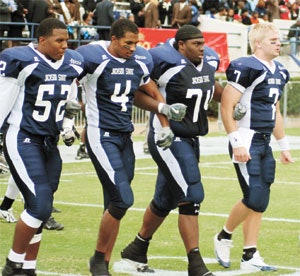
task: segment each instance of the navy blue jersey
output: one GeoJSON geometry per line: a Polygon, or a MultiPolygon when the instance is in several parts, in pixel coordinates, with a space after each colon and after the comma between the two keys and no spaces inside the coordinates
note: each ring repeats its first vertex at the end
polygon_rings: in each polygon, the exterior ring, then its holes
{"type": "Polygon", "coordinates": [[[210,65],[204,61],[199,65],[197,67],[175,49],[173,47],[172,40],[169,40],[163,45],[149,50],[152,56],[154,64],[154,68],[151,76],[157,83],[161,92],[165,96],[167,104],[179,103],[184,103],[187,107],[186,115],[181,122],[177,122],[170,120],[170,125],[175,136],[192,138],[201,135],[207,134],[208,130],[208,123],[206,111],[214,93],[215,77],[214,79],[215,69],[210,65]]]}
{"type": "Polygon", "coordinates": [[[240,101],[242,103],[247,106],[247,112],[245,117],[238,121],[238,126],[265,133],[272,133],[275,123],[276,108],[275,105],[281,98],[285,84],[289,81],[289,73],[279,62],[274,61],[273,66],[271,67],[252,56],[250,57],[243,57],[232,61],[226,71],[228,82],[243,94],[240,101]]]}
{"type": "MultiPolygon", "coordinates": [[[[77,97],[77,89],[75,80],[83,70],[83,59],[81,55],[72,50],[67,50],[60,61],[52,62],[39,52],[34,49],[34,44],[26,46],[10,48],[3,51],[0,55],[0,62],[1,66],[0,71],[1,75],[0,80],[0,91],[11,99],[6,100],[12,107],[10,111],[8,106],[1,106],[1,118],[11,112],[7,119],[8,123],[35,135],[52,136],[58,135],[62,129],[62,125],[66,100],[77,97]]],[[[3,124],[3,117],[0,123],[3,124]]]]}
{"type": "Polygon", "coordinates": [[[86,93],[87,106],[86,113],[88,125],[111,131],[122,132],[133,132],[133,125],[131,120],[132,116],[132,112],[134,93],[140,86],[149,82],[150,78],[150,74],[153,65],[151,55],[143,48],[137,46],[136,50],[132,57],[128,59],[117,58],[111,55],[107,50],[109,42],[102,41],[78,47],[77,51],[82,54],[85,60],[85,74],[81,81],[86,93]]]}

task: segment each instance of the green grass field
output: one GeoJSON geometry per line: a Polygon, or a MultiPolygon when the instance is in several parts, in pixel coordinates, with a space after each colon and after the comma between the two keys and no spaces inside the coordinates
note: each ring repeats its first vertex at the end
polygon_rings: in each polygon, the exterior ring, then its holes
{"type": "MultiPolygon", "coordinates": [[[[55,207],[61,209],[62,213],[54,214],[57,221],[63,223],[65,227],[63,231],[44,231],[38,262],[38,275],[88,275],[87,261],[94,251],[98,230],[99,221],[103,210],[102,190],[93,167],[90,162],[75,162],[64,164],[59,189],[55,195],[55,207]]],[[[253,273],[250,275],[300,275],[300,183],[299,172],[300,150],[292,150],[296,163],[285,166],[279,162],[279,152],[275,152],[277,163],[276,180],[272,187],[270,205],[263,219],[258,247],[266,262],[275,265],[280,269],[276,272],[253,273]]],[[[237,229],[233,236],[234,244],[232,251],[232,266],[229,270],[222,269],[214,260],[212,238],[221,229],[232,206],[240,198],[241,194],[232,165],[227,155],[201,156],[200,167],[206,195],[199,218],[200,230],[200,246],[201,252],[205,259],[209,261],[208,267],[218,275],[238,275],[239,263],[242,251],[242,237],[241,226],[237,229]]],[[[135,196],[135,202],[122,221],[119,236],[115,246],[110,266],[110,270],[113,276],[130,275],[125,273],[114,272],[113,264],[120,261],[120,251],[134,238],[140,227],[144,210],[152,198],[156,174],[156,165],[150,158],[136,161],[136,171],[134,180],[132,184],[135,196]]],[[[178,232],[177,223],[177,211],[171,213],[152,240],[149,252],[149,265],[154,268],[167,271],[172,275],[171,271],[186,271],[187,265],[185,251],[178,232]]],[[[0,268],[4,263],[11,245],[15,226],[0,220],[0,268]]],[[[0,191],[1,199],[5,192],[8,178],[1,178],[0,183],[0,191]]],[[[16,215],[22,211],[22,203],[19,198],[13,207],[16,215]]],[[[291,129],[288,133],[292,135],[300,135],[299,129],[291,129]]]]}

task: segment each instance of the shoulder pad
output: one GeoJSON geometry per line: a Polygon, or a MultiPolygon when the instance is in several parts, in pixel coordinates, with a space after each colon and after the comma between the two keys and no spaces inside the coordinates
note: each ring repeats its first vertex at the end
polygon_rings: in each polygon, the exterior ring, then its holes
{"type": "Polygon", "coordinates": [[[242,68],[246,67],[251,69],[260,70],[264,70],[264,67],[262,63],[260,62],[255,58],[251,56],[247,57],[243,57],[236,59],[231,62],[232,66],[236,67],[240,67],[242,68]]]}
{"type": "Polygon", "coordinates": [[[26,46],[21,46],[17,47],[7,48],[1,52],[1,58],[4,57],[9,60],[13,61],[14,60],[24,61],[28,61],[32,60],[33,51],[30,47],[26,46]]]}

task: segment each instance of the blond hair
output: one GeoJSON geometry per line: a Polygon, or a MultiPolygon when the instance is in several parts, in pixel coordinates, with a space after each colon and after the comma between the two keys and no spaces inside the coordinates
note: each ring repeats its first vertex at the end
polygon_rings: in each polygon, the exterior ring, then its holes
{"type": "Polygon", "coordinates": [[[249,43],[253,54],[256,50],[256,41],[261,41],[264,39],[266,32],[272,31],[274,32],[278,32],[278,29],[274,23],[268,22],[262,22],[253,25],[248,35],[249,43]]]}

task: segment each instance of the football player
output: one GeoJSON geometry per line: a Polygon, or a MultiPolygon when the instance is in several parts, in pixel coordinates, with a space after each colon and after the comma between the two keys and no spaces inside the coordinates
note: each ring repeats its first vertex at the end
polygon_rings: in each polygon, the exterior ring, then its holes
{"type": "Polygon", "coordinates": [[[131,136],[133,129],[131,117],[133,102],[140,107],[165,114],[158,115],[162,126],[157,140],[161,147],[166,148],[171,145],[173,134],[169,127],[169,123],[167,118],[181,120],[185,113],[186,106],[182,104],[167,105],[154,82],[150,80],[150,73],[153,66],[151,57],[147,50],[136,45],[139,41],[137,25],[128,19],[119,19],[112,24],[110,33],[111,41],[100,41],[79,47],[77,51],[83,55],[85,62],[84,75],[80,81],[86,93],[86,115],[87,119],[86,140],[87,149],[100,181],[102,185],[104,197],[104,213],[101,220],[95,253],[90,259],[90,271],[94,276],[103,275],[109,275],[108,264],[119,230],[120,222],[127,210],[133,203],[133,193],[130,185],[134,175],[135,158],[131,136]],[[139,88],[144,92],[138,91],[139,88]]]}
{"type": "Polygon", "coordinates": [[[37,33],[38,44],[31,43],[27,46],[8,48],[0,53],[0,94],[1,98],[0,107],[0,128],[7,116],[8,127],[5,134],[4,143],[4,153],[12,175],[25,201],[25,208],[16,224],[12,248],[9,252],[2,274],[3,276],[12,275],[36,275],[36,261],[42,234],[43,225],[51,215],[53,204],[53,194],[57,190],[62,167],[62,160],[57,145],[61,131],[66,145],[71,145],[75,139],[73,131],[73,117],[78,111],[78,105],[75,101],[77,94],[77,88],[76,79],[83,70],[83,57],[77,52],[67,49],[68,33],[66,25],[57,19],[51,18],[43,21],[39,26],[37,33]]]}
{"type": "Polygon", "coordinates": [[[205,41],[202,33],[197,27],[190,25],[184,25],[176,32],[175,39],[170,39],[163,45],[149,50],[153,58],[154,64],[154,69],[151,76],[157,83],[168,104],[178,102],[187,105],[186,115],[181,122],[170,121],[170,125],[174,135],[174,140],[171,146],[165,151],[157,146],[159,132],[162,127],[155,114],[151,113],[150,130],[148,137],[149,150],[158,167],[158,172],[154,197],[145,212],[142,225],[136,237],[121,253],[122,258],[135,262],[138,270],[143,271],[151,271],[147,264],[147,252],[151,238],[173,208],[178,208],[179,213],[178,222],[179,231],[184,244],[188,259],[188,276],[209,276],[213,275],[206,266],[201,256],[199,246],[199,232],[198,217],[201,203],[204,199],[204,192],[198,165],[200,155],[198,137],[208,134],[208,123],[206,111],[212,98],[220,101],[223,88],[215,80],[216,62],[213,67],[204,58],[204,45],[205,41]]]}
{"type": "Polygon", "coordinates": [[[281,161],[286,164],[293,162],[289,149],[289,144],[284,131],[283,121],[279,106],[279,102],[286,84],[289,80],[289,73],[281,64],[273,59],[279,56],[281,43],[278,30],[273,23],[258,23],[253,26],[249,33],[249,40],[253,55],[248,57],[242,57],[232,61],[226,71],[228,83],[224,89],[221,104],[221,112],[224,126],[229,138],[229,152],[232,157],[238,180],[244,197],[235,204],[221,232],[214,236],[214,248],[216,257],[221,266],[226,268],[230,267],[230,250],[233,245],[232,234],[239,224],[243,224],[244,246],[240,266],[241,270],[254,271],[272,271],[277,269],[273,266],[266,264],[257,249],[257,242],[263,213],[265,212],[269,203],[271,185],[274,181],[275,173],[275,162],[270,144],[271,134],[273,133],[281,148],[281,161]],[[238,121],[234,120],[232,113],[238,101],[248,109],[246,115],[238,121]]]}

